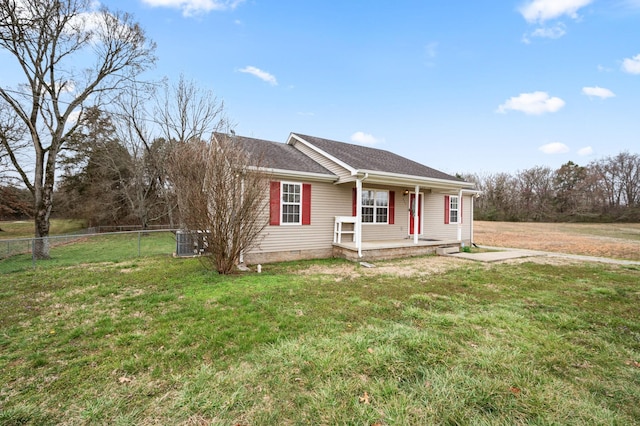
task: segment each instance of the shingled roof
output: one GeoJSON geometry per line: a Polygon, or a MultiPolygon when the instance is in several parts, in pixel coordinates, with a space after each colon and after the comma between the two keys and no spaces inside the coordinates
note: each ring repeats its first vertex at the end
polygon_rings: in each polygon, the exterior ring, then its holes
{"type": "MultiPolygon", "coordinates": [[[[465,181],[456,177],[408,159],[388,151],[364,146],[335,141],[297,133],[291,133],[295,137],[305,141],[357,171],[376,172],[465,183],[465,181]]],[[[230,134],[216,133],[216,138],[225,138],[236,147],[246,152],[254,165],[269,169],[316,174],[337,177],[330,171],[293,146],[288,144],[230,134]]]]}
{"type": "Polygon", "coordinates": [[[378,149],[320,138],[296,133],[292,134],[311,144],[337,159],[348,165],[353,169],[416,176],[420,177],[446,180],[464,182],[464,180],[421,164],[385,150],[378,149]]]}
{"type": "Polygon", "coordinates": [[[249,161],[254,163],[254,165],[269,169],[282,170],[330,175],[334,174],[292,146],[287,144],[252,138],[241,136],[217,133],[216,138],[226,138],[232,144],[240,149],[244,150],[249,156],[249,161]]]}

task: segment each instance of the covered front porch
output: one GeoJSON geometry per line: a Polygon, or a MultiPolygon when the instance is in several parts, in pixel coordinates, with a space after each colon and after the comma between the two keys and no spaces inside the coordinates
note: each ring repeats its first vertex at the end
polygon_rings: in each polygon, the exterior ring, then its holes
{"type": "Polygon", "coordinates": [[[372,261],[424,255],[435,254],[439,248],[452,248],[459,249],[463,242],[456,240],[442,240],[420,239],[416,242],[413,238],[404,238],[404,239],[377,241],[370,241],[362,242],[359,249],[355,241],[347,241],[335,242],[333,245],[333,257],[344,258],[353,261],[372,261]]]}
{"type": "Polygon", "coordinates": [[[352,193],[352,215],[334,216],[333,256],[354,260],[376,260],[430,254],[434,254],[439,247],[447,248],[452,247],[459,249],[462,244],[471,244],[473,240],[473,198],[478,192],[469,188],[470,184],[465,182],[416,176],[367,171],[357,172],[350,176],[339,179],[334,185],[350,188],[352,193]]]}

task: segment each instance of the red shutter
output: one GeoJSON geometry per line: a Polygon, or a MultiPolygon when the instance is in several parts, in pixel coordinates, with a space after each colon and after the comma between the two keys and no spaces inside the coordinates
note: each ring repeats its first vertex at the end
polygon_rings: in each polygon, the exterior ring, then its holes
{"type": "Polygon", "coordinates": [[[357,216],[357,188],[353,188],[352,191],[352,216],[357,216]]]}
{"type": "Polygon", "coordinates": [[[311,184],[302,184],[302,225],[311,225],[311,184]]]}
{"type": "Polygon", "coordinates": [[[444,222],[445,224],[449,224],[450,222],[450,197],[447,195],[444,196],[445,213],[444,222]]]}
{"type": "Polygon", "coordinates": [[[389,195],[389,204],[388,219],[388,223],[392,226],[395,222],[395,192],[390,190],[389,195]]]}
{"type": "Polygon", "coordinates": [[[270,225],[280,225],[280,181],[271,181],[270,184],[270,225]]]}

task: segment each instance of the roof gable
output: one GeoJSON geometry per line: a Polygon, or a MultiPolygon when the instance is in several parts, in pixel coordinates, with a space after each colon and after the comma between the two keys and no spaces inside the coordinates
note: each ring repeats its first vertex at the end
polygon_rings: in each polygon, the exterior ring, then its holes
{"type": "Polygon", "coordinates": [[[463,180],[456,177],[432,168],[393,153],[389,151],[341,142],[295,133],[294,135],[319,149],[334,158],[339,160],[347,165],[352,169],[364,171],[372,171],[395,174],[415,176],[425,178],[464,182],[463,180]]]}

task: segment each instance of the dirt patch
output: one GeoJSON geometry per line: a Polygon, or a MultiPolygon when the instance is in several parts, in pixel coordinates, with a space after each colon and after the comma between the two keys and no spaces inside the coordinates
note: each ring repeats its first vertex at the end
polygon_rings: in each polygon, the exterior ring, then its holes
{"type": "MultiPolygon", "coordinates": [[[[492,267],[492,263],[481,263],[465,259],[442,256],[425,256],[380,262],[375,262],[373,268],[364,268],[358,263],[330,266],[314,265],[297,273],[305,275],[314,275],[319,274],[332,276],[338,282],[347,279],[356,279],[364,276],[391,275],[400,277],[421,276],[428,276],[443,273],[456,268],[473,266],[487,269],[492,267]]],[[[535,256],[507,260],[499,262],[514,264],[529,262],[554,265],[561,265],[582,263],[578,260],[552,256],[535,256]]]]}
{"type": "Polygon", "coordinates": [[[338,281],[347,278],[358,278],[363,276],[384,275],[393,275],[402,277],[439,274],[468,264],[465,260],[450,257],[428,256],[423,257],[419,257],[380,262],[375,262],[374,267],[370,268],[362,266],[358,263],[339,265],[341,266],[330,266],[314,265],[298,273],[307,275],[324,274],[335,276],[338,281]]]}
{"type": "Polygon", "coordinates": [[[475,221],[474,226],[474,237],[477,244],[486,246],[509,247],[602,257],[632,260],[640,260],[640,224],[567,224],[492,222],[475,221]]]}

